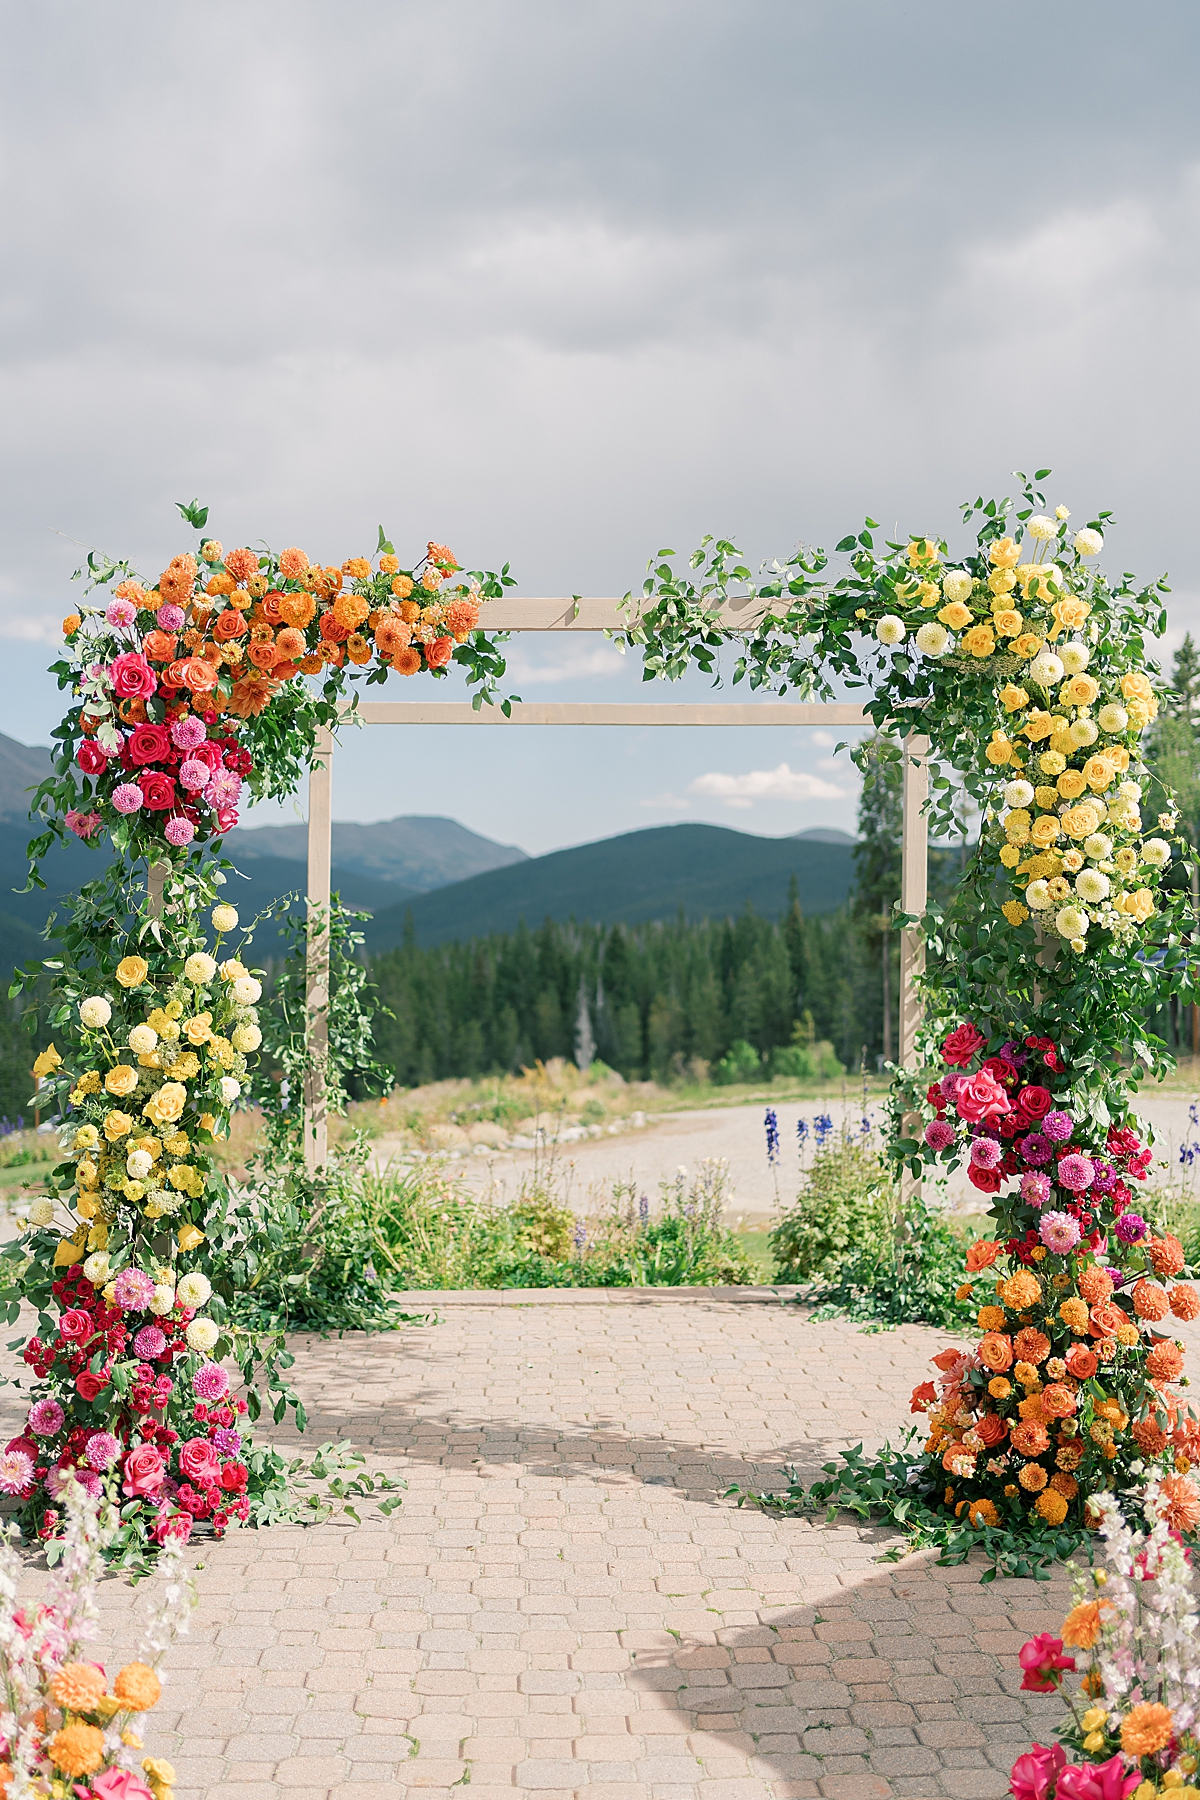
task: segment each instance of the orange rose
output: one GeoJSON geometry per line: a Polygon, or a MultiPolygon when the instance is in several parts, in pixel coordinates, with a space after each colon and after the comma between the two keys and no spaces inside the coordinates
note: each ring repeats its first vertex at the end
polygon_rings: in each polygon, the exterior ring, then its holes
{"type": "Polygon", "coordinates": [[[981,1341],[978,1350],[979,1361],[986,1367],[996,1373],[1003,1373],[1013,1365],[1013,1349],[1011,1339],[997,1332],[988,1332],[981,1341]]]}
{"type": "Polygon", "coordinates": [[[985,1447],[992,1448],[1001,1443],[1008,1432],[1007,1422],[998,1413],[986,1413],[977,1423],[975,1428],[985,1447]]]}
{"type": "Polygon", "coordinates": [[[976,1273],[994,1264],[1000,1254],[1001,1243],[982,1239],[972,1243],[968,1249],[966,1259],[966,1268],[969,1273],[976,1273]]]}
{"type": "Polygon", "coordinates": [[[1043,1410],[1048,1418],[1057,1419],[1069,1417],[1076,1411],[1076,1399],[1069,1387],[1062,1383],[1051,1383],[1042,1391],[1041,1398],[1043,1410]]]}
{"type": "Polygon", "coordinates": [[[210,692],[217,684],[217,670],[201,657],[194,656],[184,660],[180,670],[183,685],[194,693],[200,694],[210,692]]]}

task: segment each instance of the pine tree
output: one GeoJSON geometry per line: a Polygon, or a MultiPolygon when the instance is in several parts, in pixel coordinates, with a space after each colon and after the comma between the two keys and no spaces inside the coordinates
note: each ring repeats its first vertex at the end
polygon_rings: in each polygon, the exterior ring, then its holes
{"type": "Polygon", "coordinates": [[[892,1055],[892,1019],[898,938],[892,929],[893,908],[900,898],[903,768],[901,747],[893,740],[878,734],[863,746],[858,759],[864,778],[858,810],[859,839],[854,849],[857,882],[850,906],[862,936],[874,954],[882,973],[880,1045],[886,1060],[892,1055]]]}

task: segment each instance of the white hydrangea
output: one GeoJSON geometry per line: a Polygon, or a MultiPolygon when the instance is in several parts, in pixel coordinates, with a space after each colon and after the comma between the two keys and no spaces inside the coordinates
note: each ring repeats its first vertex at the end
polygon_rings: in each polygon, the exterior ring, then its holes
{"type": "Polygon", "coordinates": [[[1085,839],[1082,846],[1085,855],[1090,859],[1097,862],[1104,862],[1111,858],[1113,851],[1113,844],[1111,838],[1101,833],[1095,833],[1085,839]]]}
{"type": "Polygon", "coordinates": [[[1152,838],[1145,841],[1141,849],[1142,860],[1151,866],[1157,868],[1164,867],[1171,859],[1171,846],[1166,840],[1159,838],[1152,838]]]}
{"type": "Polygon", "coordinates": [[[28,1217],[30,1224],[39,1227],[47,1226],[53,1221],[54,1209],[53,1201],[48,1198],[40,1197],[30,1202],[28,1212],[28,1217]]]}
{"type": "Polygon", "coordinates": [[[1026,529],[1030,537],[1037,541],[1047,541],[1057,536],[1057,526],[1054,520],[1043,515],[1033,515],[1028,521],[1026,529]]]}
{"type": "Polygon", "coordinates": [[[1110,881],[1106,875],[1095,869],[1085,869],[1077,877],[1075,883],[1076,892],[1083,901],[1092,905],[1098,904],[1107,899],[1110,892],[1110,881]]]}
{"type": "Polygon", "coordinates": [[[896,616],[888,614],[881,617],[875,627],[875,635],[880,642],[886,645],[892,645],[902,642],[907,635],[906,628],[902,620],[896,616]]]}
{"type": "Polygon", "coordinates": [[[1004,800],[1007,807],[1021,809],[1029,807],[1035,797],[1035,790],[1032,784],[1024,779],[1015,779],[1007,784],[1004,789],[1004,800]]]}
{"type": "Polygon", "coordinates": [[[184,964],[184,975],[188,981],[197,986],[204,986],[213,980],[217,971],[217,964],[211,956],[204,952],[196,952],[187,958],[184,964]]]}
{"type": "Polygon", "coordinates": [[[915,635],[915,642],[918,649],[923,654],[937,657],[944,654],[950,643],[950,634],[945,627],[933,620],[920,626],[915,635]]]}
{"type": "Polygon", "coordinates": [[[970,599],[973,589],[973,580],[970,574],[964,571],[951,571],[944,576],[942,582],[942,591],[947,602],[964,603],[970,599]]]}
{"type": "Polygon", "coordinates": [[[1080,556],[1091,557],[1099,554],[1104,547],[1104,538],[1100,532],[1089,528],[1084,528],[1076,533],[1073,540],[1075,549],[1080,556]]]}
{"type": "Polygon", "coordinates": [[[1029,665],[1029,678],[1044,689],[1048,689],[1062,680],[1064,673],[1063,663],[1057,655],[1044,649],[1029,665]]]}
{"type": "Polygon", "coordinates": [[[210,1319],[195,1319],[186,1328],[186,1341],[192,1350],[205,1354],[209,1353],[216,1345],[219,1335],[218,1327],[210,1319]]]}
{"type": "Polygon", "coordinates": [[[1041,911],[1048,910],[1053,904],[1052,898],[1049,892],[1048,884],[1045,880],[1039,879],[1030,883],[1025,891],[1025,899],[1031,909],[1035,911],[1041,911]]]}
{"type": "Polygon", "coordinates": [[[141,1148],[128,1153],[126,1160],[126,1167],[128,1175],[134,1180],[144,1180],[151,1172],[153,1165],[153,1159],[149,1153],[141,1148]]]}
{"type": "Polygon", "coordinates": [[[107,1026],[112,1016],[112,1009],[108,1000],[101,996],[91,996],[83,1000],[79,1008],[81,1022],[88,1029],[99,1029],[107,1026]]]}
{"type": "Polygon", "coordinates": [[[158,1284],[155,1288],[149,1303],[149,1311],[158,1316],[164,1316],[172,1311],[175,1304],[175,1290],[168,1284],[158,1284]]]}
{"type": "Polygon", "coordinates": [[[192,1272],[184,1276],[178,1283],[177,1296],[181,1306],[194,1310],[206,1304],[211,1295],[212,1290],[210,1280],[200,1272],[192,1272]]]}
{"type": "Polygon", "coordinates": [[[137,1055],[148,1055],[154,1051],[158,1042],[158,1034],[153,1028],[146,1024],[141,1024],[134,1027],[129,1033],[129,1047],[137,1055]]]}
{"type": "Polygon", "coordinates": [[[261,998],[262,988],[259,980],[247,975],[242,975],[234,980],[232,986],[232,994],[237,1005],[252,1006],[261,998]]]}
{"type": "Polygon", "coordinates": [[[1085,939],[1090,921],[1085,913],[1078,907],[1067,905],[1056,914],[1055,928],[1061,936],[1069,940],[1085,939]]]}
{"type": "Polygon", "coordinates": [[[110,1264],[110,1259],[107,1252],[95,1252],[84,1261],[83,1270],[86,1279],[94,1286],[102,1286],[108,1279],[110,1264]]]}
{"type": "Polygon", "coordinates": [[[222,1078],[219,1085],[223,1105],[231,1106],[238,1098],[241,1093],[241,1085],[236,1079],[227,1076],[222,1078]]]}
{"type": "Polygon", "coordinates": [[[1080,747],[1087,747],[1095,743],[1099,734],[1096,723],[1091,718],[1078,718],[1069,726],[1069,732],[1073,742],[1080,747]]]}
{"type": "Polygon", "coordinates": [[[1102,707],[1097,715],[1100,728],[1107,733],[1117,735],[1125,732],[1128,726],[1128,713],[1124,707],[1115,703],[1109,703],[1102,707]]]}
{"type": "Polygon", "coordinates": [[[1066,675],[1074,675],[1087,670],[1091,657],[1091,650],[1087,644],[1076,640],[1072,640],[1063,644],[1058,651],[1066,675]]]}

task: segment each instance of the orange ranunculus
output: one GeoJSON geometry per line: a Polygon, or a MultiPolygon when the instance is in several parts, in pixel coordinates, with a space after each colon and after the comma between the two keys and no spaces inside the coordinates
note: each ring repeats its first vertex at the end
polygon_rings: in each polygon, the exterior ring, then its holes
{"type": "Polygon", "coordinates": [[[995,1373],[1003,1373],[1013,1365],[1013,1348],[1011,1340],[1001,1333],[989,1332],[982,1339],[978,1348],[978,1356],[981,1363],[987,1368],[995,1373]]]}
{"type": "Polygon", "coordinates": [[[1089,1379],[1096,1374],[1098,1364],[1095,1353],[1082,1343],[1074,1343],[1068,1351],[1065,1360],[1068,1371],[1075,1379],[1082,1381],[1089,1379]]]}
{"type": "Polygon", "coordinates": [[[1045,1334],[1033,1327],[1024,1327],[1016,1335],[1013,1344],[1015,1358],[1020,1361],[1026,1361],[1036,1366],[1048,1357],[1051,1347],[1050,1340],[1045,1334]]]}
{"type": "Polygon", "coordinates": [[[1182,1372],[1184,1364],[1183,1354],[1176,1343],[1170,1340],[1160,1340],[1151,1351],[1147,1359],[1146,1368],[1152,1382],[1157,1383],[1175,1380],[1182,1372]]]}
{"type": "Polygon", "coordinates": [[[966,1268],[969,1273],[976,1273],[991,1266],[999,1257],[1002,1246],[998,1242],[980,1239],[973,1242],[968,1249],[966,1259],[966,1268]]]}

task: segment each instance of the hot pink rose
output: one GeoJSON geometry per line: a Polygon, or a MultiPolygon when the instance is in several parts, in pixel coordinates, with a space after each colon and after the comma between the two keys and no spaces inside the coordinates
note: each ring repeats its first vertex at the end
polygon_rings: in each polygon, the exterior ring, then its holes
{"type": "Polygon", "coordinates": [[[1003,1116],[1012,1110],[1012,1104],[1004,1087],[987,1074],[981,1071],[966,1080],[959,1086],[954,1103],[960,1117],[972,1123],[977,1123],[1003,1116]]]}
{"type": "Polygon", "coordinates": [[[171,743],[168,733],[164,727],[150,724],[136,726],[128,740],[129,757],[135,765],[143,766],[160,761],[170,753],[171,743]]]}
{"type": "Polygon", "coordinates": [[[1030,1751],[1017,1759],[1010,1773],[1010,1792],[1014,1800],[1047,1800],[1057,1776],[1066,1763],[1065,1753],[1060,1745],[1048,1747],[1035,1744],[1030,1751]]]}
{"type": "Polygon", "coordinates": [[[171,1540],[186,1542],[192,1529],[193,1521],[191,1515],[185,1511],[179,1511],[172,1513],[165,1506],[159,1513],[151,1533],[155,1542],[161,1547],[171,1540]]]}
{"type": "Polygon", "coordinates": [[[1064,1642],[1050,1633],[1044,1631],[1025,1643],[1017,1655],[1024,1674],[1021,1686],[1022,1690],[1040,1693],[1055,1692],[1061,1684],[1062,1678],[1060,1671],[1076,1669],[1074,1658],[1064,1655],[1064,1642]]]}
{"type": "Polygon", "coordinates": [[[210,1442],[202,1438],[193,1438],[182,1445],[179,1454],[179,1466],[182,1474],[190,1481],[207,1484],[219,1481],[221,1473],[220,1462],[210,1442]]]}
{"type": "Polygon", "coordinates": [[[967,1021],[949,1034],[942,1044],[942,1052],[945,1062],[953,1066],[965,1067],[983,1046],[986,1040],[971,1021],[967,1021]]]}
{"type": "Polygon", "coordinates": [[[150,1444],[140,1444],[130,1452],[125,1461],[125,1477],[123,1491],[129,1498],[152,1498],[162,1486],[166,1473],[164,1458],[156,1447],[150,1444]]]}
{"type": "Polygon", "coordinates": [[[151,770],[140,775],[138,781],[145,807],[149,810],[167,811],[175,805],[175,782],[173,778],[163,773],[151,770]]]}
{"type": "Polygon", "coordinates": [[[62,1336],[70,1341],[79,1342],[90,1337],[93,1328],[91,1316],[81,1309],[70,1309],[60,1317],[59,1329],[62,1336]]]}
{"type": "Polygon", "coordinates": [[[153,1800],[152,1791],[138,1774],[126,1769],[113,1767],[92,1776],[90,1780],[91,1793],[101,1800],[153,1800]]]}
{"type": "Polygon", "coordinates": [[[115,694],[122,698],[148,698],[154,694],[157,686],[157,677],[147,661],[140,653],[129,652],[115,658],[108,671],[115,694]]]}
{"type": "Polygon", "coordinates": [[[104,773],[108,765],[108,759],[92,738],[85,738],[80,744],[76,754],[77,764],[85,774],[96,776],[104,773]]]}
{"type": "Polygon", "coordinates": [[[1131,1772],[1120,1755],[1115,1755],[1104,1764],[1083,1766],[1067,1765],[1060,1773],[1056,1790],[1056,1800],[1125,1800],[1142,1781],[1141,1771],[1136,1765],[1131,1772]]]}

